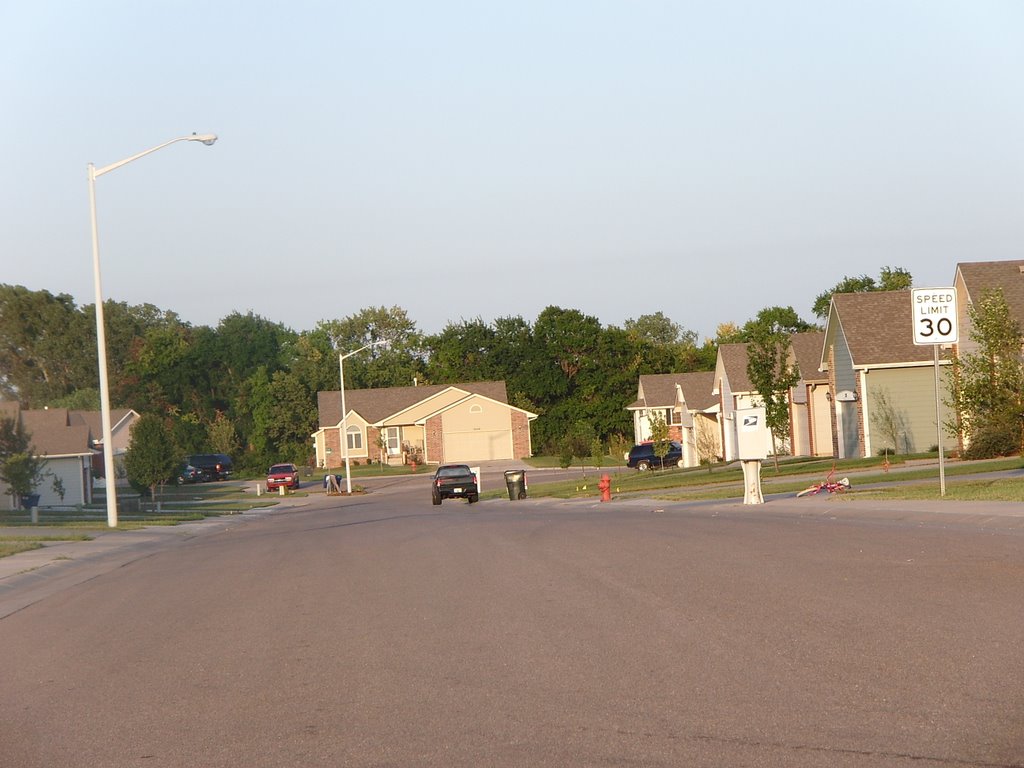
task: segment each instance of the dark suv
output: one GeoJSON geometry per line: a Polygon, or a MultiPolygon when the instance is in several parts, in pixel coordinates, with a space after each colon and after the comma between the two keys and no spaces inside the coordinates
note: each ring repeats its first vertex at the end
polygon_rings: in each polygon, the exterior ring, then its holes
{"type": "Polygon", "coordinates": [[[659,468],[675,466],[682,466],[682,445],[676,441],[669,441],[669,449],[663,460],[655,455],[653,443],[647,442],[636,445],[630,450],[626,457],[627,467],[644,471],[652,468],[659,468]]]}
{"type": "Polygon", "coordinates": [[[197,454],[185,458],[187,464],[197,469],[203,474],[203,479],[211,481],[228,479],[233,472],[233,463],[229,456],[222,454],[197,454]]]}

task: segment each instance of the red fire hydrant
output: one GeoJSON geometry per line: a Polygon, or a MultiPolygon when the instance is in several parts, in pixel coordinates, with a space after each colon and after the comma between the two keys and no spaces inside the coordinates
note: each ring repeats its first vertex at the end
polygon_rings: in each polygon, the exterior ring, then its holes
{"type": "Polygon", "coordinates": [[[598,483],[598,487],[601,493],[601,502],[611,501],[611,482],[608,474],[604,474],[598,483]]]}

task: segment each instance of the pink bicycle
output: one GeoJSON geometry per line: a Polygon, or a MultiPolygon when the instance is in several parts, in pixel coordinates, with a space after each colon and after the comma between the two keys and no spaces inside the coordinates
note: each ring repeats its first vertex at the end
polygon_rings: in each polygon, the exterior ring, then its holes
{"type": "Polygon", "coordinates": [[[837,481],[834,480],[835,470],[834,466],[831,471],[827,476],[825,482],[818,484],[814,484],[796,494],[797,498],[809,495],[815,495],[826,490],[829,494],[840,493],[850,489],[851,485],[849,479],[845,477],[837,481]]]}

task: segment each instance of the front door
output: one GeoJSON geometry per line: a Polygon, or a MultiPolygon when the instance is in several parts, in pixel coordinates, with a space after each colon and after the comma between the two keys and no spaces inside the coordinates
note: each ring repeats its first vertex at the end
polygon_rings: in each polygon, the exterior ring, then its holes
{"type": "Polygon", "coordinates": [[[386,434],[386,445],[388,456],[395,456],[400,455],[401,451],[400,431],[400,427],[387,427],[386,434]]]}

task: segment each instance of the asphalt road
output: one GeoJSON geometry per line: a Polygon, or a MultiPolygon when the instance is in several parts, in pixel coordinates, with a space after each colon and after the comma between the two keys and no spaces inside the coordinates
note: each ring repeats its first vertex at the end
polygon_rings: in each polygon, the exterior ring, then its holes
{"type": "Polygon", "coordinates": [[[278,512],[203,524],[90,559],[83,552],[131,533],[80,545],[82,556],[0,580],[0,603],[31,595],[1,616],[0,765],[20,768],[67,766],[799,766],[1023,766],[1024,755],[1024,518],[1009,506],[870,505],[819,497],[748,507],[730,502],[660,506],[649,501],[450,501],[432,508],[424,477],[374,483],[365,497],[295,499],[278,512]]]}

